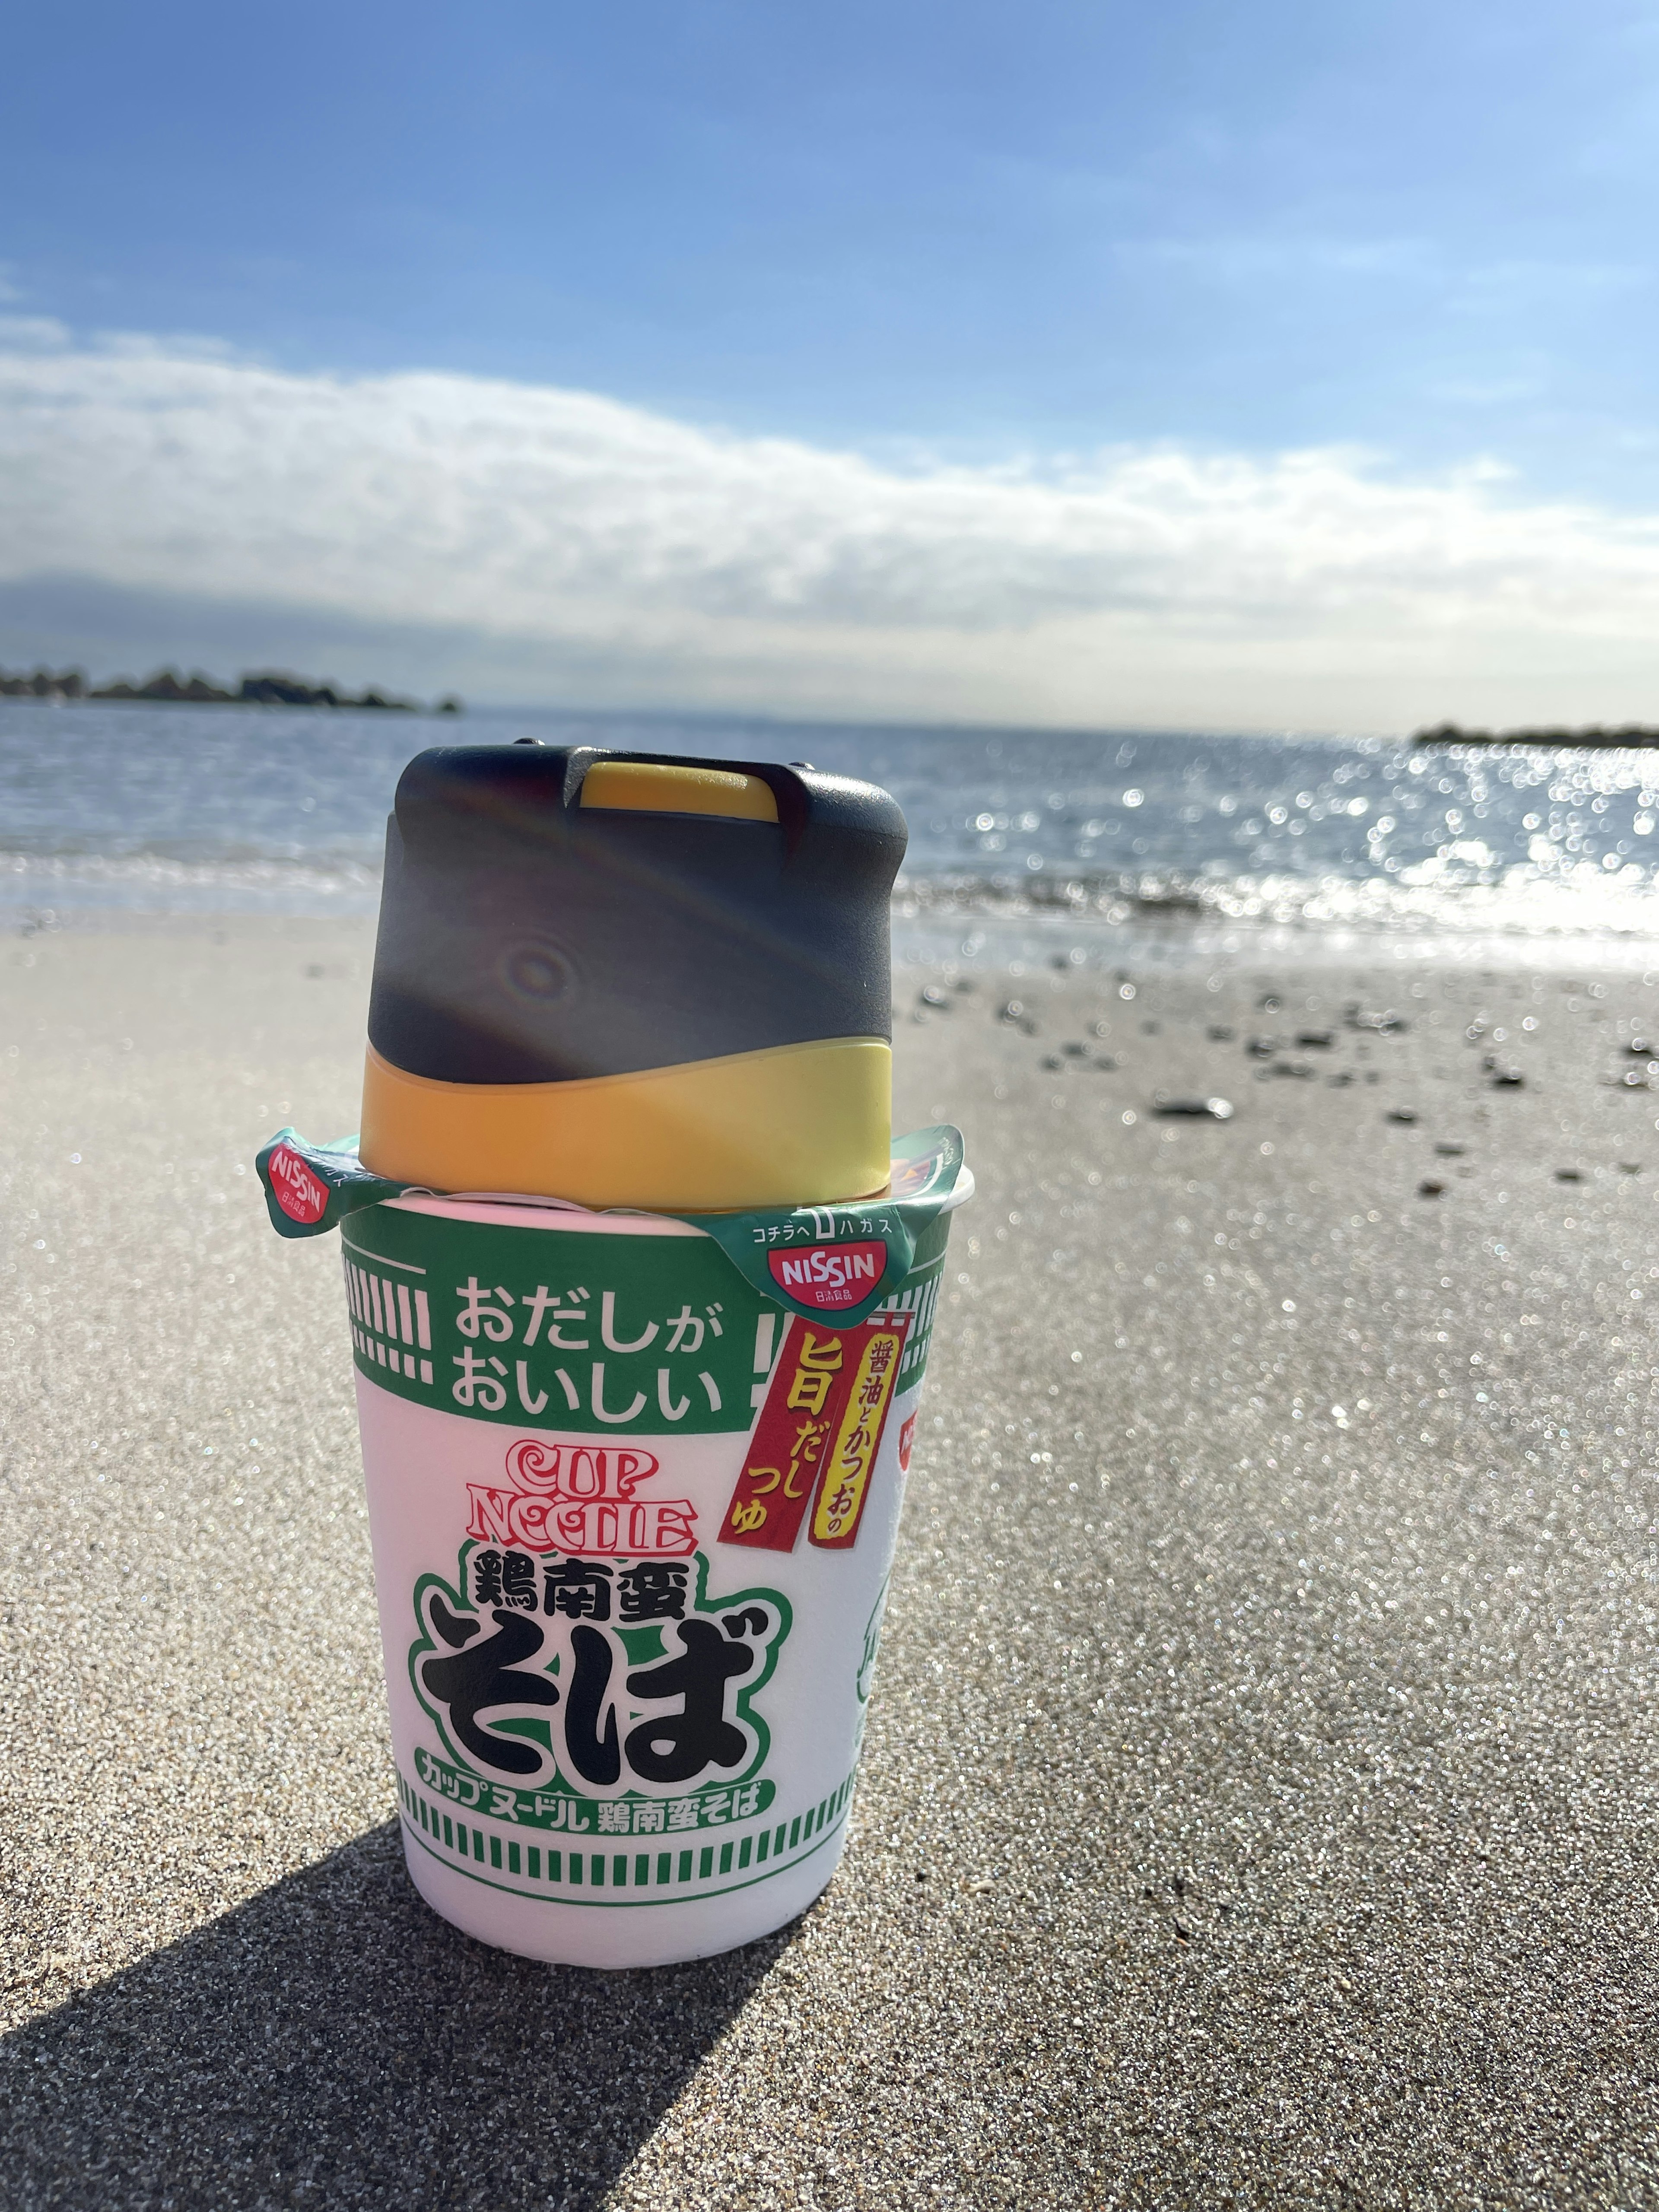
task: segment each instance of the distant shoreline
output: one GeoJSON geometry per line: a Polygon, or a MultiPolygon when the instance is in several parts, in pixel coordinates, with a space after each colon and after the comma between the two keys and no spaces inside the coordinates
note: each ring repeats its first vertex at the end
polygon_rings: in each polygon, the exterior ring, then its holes
{"type": "Polygon", "coordinates": [[[1468,728],[1449,722],[1416,732],[1411,741],[1414,747],[1466,746],[1521,746],[1566,750],[1624,750],[1659,748],[1659,726],[1632,725],[1610,729],[1601,725],[1575,729],[1563,727],[1523,728],[1498,732],[1468,728]]]}
{"type": "Polygon", "coordinates": [[[457,715],[464,712],[463,702],[449,694],[427,709],[416,701],[370,686],[356,696],[328,682],[316,683],[280,671],[243,673],[235,690],[216,684],[198,672],[184,679],[170,668],[161,670],[139,685],[121,678],[101,685],[91,685],[82,669],[54,671],[43,666],[27,673],[0,671],[0,697],[27,697],[70,703],[152,703],[166,705],[262,706],[457,715]]]}

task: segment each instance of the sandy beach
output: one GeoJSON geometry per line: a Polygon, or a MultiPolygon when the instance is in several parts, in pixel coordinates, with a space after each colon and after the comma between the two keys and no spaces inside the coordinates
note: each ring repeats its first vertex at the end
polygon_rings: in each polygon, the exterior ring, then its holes
{"type": "Polygon", "coordinates": [[[724,1960],[618,1978],[534,1966],[471,1943],[427,1911],[401,1866],[336,1249],[271,1234],[250,1163],[280,1122],[323,1139],[355,1127],[372,924],[240,921],[98,927],[0,938],[0,1442],[4,2201],[24,2208],[1018,2206],[1633,2206],[1659,2203],[1659,2091],[1653,1321],[1659,1306],[1659,1097],[1631,1042],[1659,1033],[1659,973],[1271,966],[898,979],[898,1126],[957,1120],[981,1188],[957,1229],[847,1860],[805,1919],[724,1960]],[[1159,1115],[1156,1094],[1231,1101],[1227,1120],[1159,1115]]]}

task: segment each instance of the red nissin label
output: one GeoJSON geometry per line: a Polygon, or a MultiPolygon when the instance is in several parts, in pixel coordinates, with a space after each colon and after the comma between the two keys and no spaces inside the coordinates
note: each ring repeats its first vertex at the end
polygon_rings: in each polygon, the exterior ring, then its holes
{"type": "Polygon", "coordinates": [[[881,1240],[769,1253],[769,1264],[775,1281],[792,1299],[823,1311],[851,1306],[868,1298],[878,1285],[887,1265],[887,1247],[881,1240]]]}
{"type": "Polygon", "coordinates": [[[793,1551],[821,1474],[823,1450],[835,1436],[868,1325],[851,1331],[835,1330],[793,1316],[720,1534],[723,1542],[783,1552],[793,1551]]]}
{"type": "Polygon", "coordinates": [[[278,1146],[270,1158],[268,1170],[276,1202],[289,1218],[303,1224],[312,1224],[321,1218],[327,1204],[327,1191],[294,1151],[285,1145],[278,1146]]]}

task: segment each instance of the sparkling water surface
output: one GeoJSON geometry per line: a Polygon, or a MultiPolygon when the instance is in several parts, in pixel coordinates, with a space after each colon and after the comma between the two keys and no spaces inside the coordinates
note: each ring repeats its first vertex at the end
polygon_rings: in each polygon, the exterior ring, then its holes
{"type": "Polygon", "coordinates": [[[488,712],[451,719],[301,710],[51,705],[0,701],[0,903],[46,926],[88,910],[360,913],[375,906],[386,817],[401,767],[424,745],[538,738],[712,757],[801,761],[884,783],[905,807],[912,840],[896,902],[896,938],[902,957],[1006,957],[1012,949],[1092,961],[1137,946],[1206,952],[1250,939],[1354,954],[1368,946],[1479,955],[1529,939],[1534,957],[1594,939],[1646,959],[1644,940],[1659,932],[1659,752],[1472,748],[1429,751],[1390,740],[811,725],[684,716],[488,712]]]}

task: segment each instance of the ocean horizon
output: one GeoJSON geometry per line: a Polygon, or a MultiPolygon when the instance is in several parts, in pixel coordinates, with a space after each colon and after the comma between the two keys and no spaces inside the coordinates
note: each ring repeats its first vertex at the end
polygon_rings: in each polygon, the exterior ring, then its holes
{"type": "Polygon", "coordinates": [[[363,915],[377,904],[386,817],[402,765],[427,744],[495,744],[520,737],[726,758],[797,760],[885,784],[905,807],[912,841],[895,896],[895,947],[899,960],[988,965],[1024,957],[1075,965],[1293,951],[1301,957],[1646,961],[1659,928],[1659,753],[1500,745],[1428,749],[1387,738],[808,722],[714,714],[488,708],[456,719],[264,708],[79,705],[0,699],[0,906],[25,927],[67,927],[106,914],[363,915]]]}

